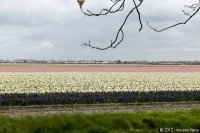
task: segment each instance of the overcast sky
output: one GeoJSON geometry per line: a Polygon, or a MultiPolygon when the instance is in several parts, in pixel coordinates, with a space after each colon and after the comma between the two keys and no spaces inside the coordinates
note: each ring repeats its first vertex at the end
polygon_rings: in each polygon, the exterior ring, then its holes
{"type": "MultiPolygon", "coordinates": [[[[135,12],[130,16],[124,29],[125,37],[123,42],[115,49],[110,49],[106,51],[100,51],[88,48],[80,47],[81,43],[91,41],[94,45],[103,46],[108,45],[111,39],[113,39],[119,27],[123,21],[132,4],[132,0],[127,0],[124,12],[101,17],[88,17],[83,15],[80,10],[76,0],[0,0],[0,59],[33,59],[78,60],[90,60],[94,59],[101,60],[115,60],[119,59],[124,60],[147,60],[151,61],[164,60],[200,60],[200,24],[200,12],[186,25],[180,26],[161,33],[155,32],[146,26],[147,21],[153,26],[159,29],[172,24],[183,21],[186,17],[182,11],[185,4],[190,4],[193,2],[198,2],[198,0],[144,0],[144,2],[140,9],[144,26],[142,31],[138,33],[139,25],[137,15],[135,12]]],[[[86,0],[83,9],[85,10],[89,9],[95,12],[107,7],[111,4],[109,0],[86,0]]]]}

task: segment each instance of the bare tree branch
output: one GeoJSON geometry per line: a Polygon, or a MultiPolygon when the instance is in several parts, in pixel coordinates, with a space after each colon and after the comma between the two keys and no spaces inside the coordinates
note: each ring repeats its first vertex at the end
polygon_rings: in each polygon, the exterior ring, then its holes
{"type": "Polygon", "coordinates": [[[86,15],[87,16],[99,16],[106,15],[110,13],[115,13],[121,11],[123,11],[125,3],[126,0],[118,0],[114,1],[110,0],[114,3],[109,9],[103,9],[99,12],[101,13],[93,13],[89,10],[88,9],[86,13],[81,7],[81,9],[82,13],[86,15]],[[115,8],[117,5],[118,4],[122,1],[123,2],[119,5],[121,6],[118,6],[118,8],[114,10],[112,9],[115,8]]]}
{"type": "MultiPolygon", "coordinates": [[[[119,28],[113,41],[112,39],[110,43],[105,47],[99,47],[99,45],[95,46],[91,44],[91,41],[87,42],[89,43],[84,43],[81,45],[89,47],[93,49],[102,50],[104,50],[112,48],[116,48],[124,39],[124,34],[123,29],[128,19],[133,12],[134,11],[136,11],[138,18],[138,19],[140,26],[139,31],[141,31],[143,27],[142,19],[141,18],[141,14],[139,8],[142,5],[143,1],[144,0],[132,0],[133,2],[132,8],[131,9],[125,17],[124,21],[123,22],[119,28]]],[[[81,10],[84,15],[89,16],[100,16],[112,14],[123,11],[125,7],[125,2],[129,0],[110,0],[113,4],[109,7],[111,8],[106,8],[102,9],[99,13],[93,13],[92,11],[88,10],[84,11],[82,7],[85,1],[86,0],[77,0],[79,4],[81,10]]],[[[175,24],[159,30],[150,25],[148,21],[147,24],[151,29],[152,29],[157,32],[161,32],[177,26],[180,25],[186,24],[199,12],[200,8],[200,0],[196,3],[191,5],[185,5],[185,7],[190,9],[194,12],[193,13],[185,12],[187,11],[183,10],[184,15],[188,16],[188,17],[185,21],[181,22],[175,24]]]]}
{"type": "MultiPolygon", "coordinates": [[[[143,27],[142,21],[141,18],[140,11],[139,11],[136,3],[135,0],[133,0],[133,2],[136,8],[136,10],[138,14],[138,18],[140,23],[140,27],[139,31],[141,31],[143,27]]],[[[141,3],[142,5],[142,0],[141,3]]]]}
{"type": "Polygon", "coordinates": [[[187,22],[193,18],[199,11],[200,9],[200,0],[199,1],[199,3],[195,4],[193,4],[190,6],[186,5],[185,7],[187,7],[193,10],[194,12],[190,15],[187,11],[186,13],[183,9],[183,13],[187,16],[190,16],[183,22],[177,23],[173,25],[167,27],[160,30],[157,29],[152,26],[151,27],[147,21],[147,25],[152,29],[157,32],[161,32],[169,29],[175,27],[179,25],[187,24],[187,22]]]}
{"type": "MultiPolygon", "coordinates": [[[[111,42],[107,47],[103,47],[103,48],[97,46],[91,45],[91,41],[87,42],[89,43],[85,43],[81,44],[84,45],[94,49],[103,50],[105,50],[111,48],[115,48],[122,42],[124,38],[124,34],[123,29],[128,19],[131,14],[135,10],[137,11],[138,17],[140,23],[140,27],[139,31],[141,31],[143,26],[141,19],[140,11],[139,11],[138,7],[140,7],[141,6],[143,1],[142,0],[138,0],[139,2],[138,6],[135,1],[136,0],[133,0],[133,4],[134,4],[133,8],[129,11],[124,20],[122,24],[118,30],[118,31],[114,40],[111,40],[111,42]]],[[[95,16],[106,15],[110,13],[115,13],[123,10],[124,9],[125,1],[127,0],[118,0],[108,9],[103,9],[100,13],[96,14],[91,12],[92,11],[87,10],[88,13],[85,12],[81,9],[84,14],[88,16],[95,16]],[[122,2],[119,7],[115,10],[112,9],[120,2],[118,1],[122,1],[122,2]],[[102,12],[105,11],[107,12],[102,12]]]]}

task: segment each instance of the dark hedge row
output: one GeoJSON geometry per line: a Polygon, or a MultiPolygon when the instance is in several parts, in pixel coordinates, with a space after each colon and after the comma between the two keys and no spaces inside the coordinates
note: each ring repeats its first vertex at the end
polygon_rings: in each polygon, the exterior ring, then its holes
{"type": "Polygon", "coordinates": [[[172,91],[142,92],[98,92],[78,93],[51,93],[35,94],[37,93],[31,94],[0,94],[0,105],[6,106],[11,105],[41,105],[62,104],[85,104],[106,103],[124,103],[145,102],[169,102],[190,101],[200,101],[200,90],[196,91],[172,91]]]}

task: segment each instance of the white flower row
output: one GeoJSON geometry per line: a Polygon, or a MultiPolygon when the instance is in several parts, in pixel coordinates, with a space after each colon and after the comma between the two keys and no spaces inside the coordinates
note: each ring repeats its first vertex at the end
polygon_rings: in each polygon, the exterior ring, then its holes
{"type": "Polygon", "coordinates": [[[88,72],[82,72],[76,73],[70,72],[72,73],[0,73],[0,93],[36,93],[59,92],[102,92],[125,91],[158,91],[162,90],[166,91],[173,90],[177,91],[182,90],[180,91],[187,90],[200,90],[200,73],[116,73],[118,72],[110,73],[105,72],[103,73],[94,72],[96,73],[88,72]]]}

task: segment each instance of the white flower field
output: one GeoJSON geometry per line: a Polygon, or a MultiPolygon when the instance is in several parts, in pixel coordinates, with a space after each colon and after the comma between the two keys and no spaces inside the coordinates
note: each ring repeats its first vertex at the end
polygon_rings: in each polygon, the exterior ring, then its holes
{"type": "Polygon", "coordinates": [[[50,72],[46,73],[42,72],[34,73],[24,73],[26,72],[18,73],[11,73],[7,72],[5,73],[0,73],[0,94],[11,93],[27,93],[25,94],[34,93],[41,93],[64,92],[110,92],[133,91],[133,92],[137,91],[141,92],[146,91],[183,91],[200,90],[200,73],[169,73],[165,72],[159,73],[151,72],[147,73],[147,72],[132,73],[128,72],[129,73],[123,72],[113,72],[109,73],[105,72],[97,73],[99,72],[65,72],[60,73],[50,72]]]}

